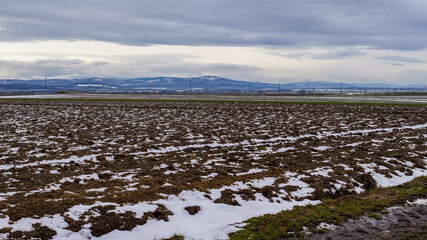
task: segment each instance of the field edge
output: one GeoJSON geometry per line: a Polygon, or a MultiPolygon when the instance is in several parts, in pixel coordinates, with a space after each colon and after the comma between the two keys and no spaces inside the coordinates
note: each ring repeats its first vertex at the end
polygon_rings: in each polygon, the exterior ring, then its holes
{"type": "Polygon", "coordinates": [[[386,209],[391,207],[403,205],[409,201],[427,198],[427,176],[421,176],[401,185],[384,188],[378,188],[359,194],[342,196],[335,199],[328,199],[316,205],[298,206],[291,210],[287,210],[274,214],[268,214],[246,220],[246,224],[242,230],[229,234],[230,240],[253,239],[270,239],[297,238],[303,238],[315,233],[324,233],[328,229],[319,227],[321,223],[337,225],[351,219],[356,219],[363,216],[371,217],[376,219],[381,218],[381,214],[386,213],[386,209]]]}
{"type": "Polygon", "coordinates": [[[263,100],[224,100],[206,99],[207,100],[200,99],[92,99],[70,98],[1,98],[0,101],[59,101],[98,102],[183,102],[206,103],[248,103],[289,104],[298,104],[321,105],[349,105],[372,106],[402,106],[423,107],[427,107],[427,104],[421,103],[400,103],[378,102],[358,102],[324,101],[285,101],[263,100]]]}

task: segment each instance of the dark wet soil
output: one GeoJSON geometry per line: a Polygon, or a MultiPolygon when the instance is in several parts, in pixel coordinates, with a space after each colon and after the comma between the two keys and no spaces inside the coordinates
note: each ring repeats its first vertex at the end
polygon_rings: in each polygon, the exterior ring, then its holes
{"type": "Polygon", "coordinates": [[[198,213],[201,209],[201,207],[196,205],[197,206],[188,206],[184,208],[190,215],[194,215],[198,213]]]}
{"type": "Polygon", "coordinates": [[[91,226],[90,228],[92,236],[98,237],[117,229],[122,231],[126,230],[130,231],[137,226],[144,225],[148,220],[153,219],[158,220],[169,221],[168,215],[169,216],[174,214],[163,205],[159,204],[157,208],[153,211],[145,212],[142,217],[136,217],[134,212],[128,211],[122,213],[118,213],[114,212],[115,206],[111,205],[94,207],[82,215],[81,220],[74,220],[71,218],[66,218],[66,222],[68,223],[68,227],[66,228],[74,232],[77,232],[81,230],[83,225],[90,222],[91,226]],[[82,220],[85,216],[90,216],[87,222],[82,220]],[[94,212],[99,213],[95,216],[91,216],[94,212]]]}
{"type": "Polygon", "coordinates": [[[24,240],[37,239],[46,240],[51,239],[54,235],[58,234],[53,230],[45,226],[40,225],[42,224],[36,223],[38,224],[33,224],[33,226],[34,230],[30,231],[14,231],[9,234],[8,239],[15,240],[24,240]]]}
{"type": "Polygon", "coordinates": [[[340,239],[356,240],[363,239],[379,240],[400,239],[427,239],[427,205],[421,205],[411,204],[404,206],[390,209],[388,214],[381,214],[373,218],[369,217],[365,217],[355,220],[351,220],[324,234],[316,234],[307,239],[319,240],[340,239]]]}

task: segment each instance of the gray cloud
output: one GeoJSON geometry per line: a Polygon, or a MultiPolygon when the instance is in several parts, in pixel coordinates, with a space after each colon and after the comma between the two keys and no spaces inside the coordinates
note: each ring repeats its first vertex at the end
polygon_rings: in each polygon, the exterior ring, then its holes
{"type": "Polygon", "coordinates": [[[412,84],[427,85],[426,78],[425,76],[427,75],[427,70],[423,69],[408,69],[397,72],[393,77],[394,79],[390,79],[395,82],[394,83],[402,84],[406,84],[410,83],[412,84]]]}
{"type": "Polygon", "coordinates": [[[427,2],[420,0],[375,0],[352,0],[348,1],[334,0],[321,1],[313,0],[302,1],[292,0],[215,0],[188,0],[184,1],[168,0],[127,0],[123,1],[103,0],[86,1],[82,0],[68,1],[46,0],[24,0],[20,1],[4,1],[0,10],[0,41],[19,41],[57,39],[62,40],[98,40],[133,45],[168,44],[193,45],[219,45],[294,46],[365,46],[384,49],[415,50],[427,48],[427,2]]]}
{"type": "Polygon", "coordinates": [[[386,61],[398,62],[415,63],[425,63],[425,61],[415,58],[410,58],[398,56],[393,56],[387,55],[389,56],[380,56],[376,58],[378,59],[386,61]]]}
{"type": "Polygon", "coordinates": [[[256,66],[249,65],[217,63],[209,64],[196,63],[193,61],[188,61],[187,59],[193,60],[191,55],[173,55],[169,54],[166,55],[134,56],[132,59],[124,58],[122,63],[120,65],[116,65],[117,72],[127,71],[128,76],[150,76],[154,77],[163,76],[173,76],[188,77],[208,75],[215,75],[240,80],[258,80],[261,78],[266,79],[264,74],[265,70],[256,66]]]}
{"type": "MultiPolygon", "coordinates": [[[[71,78],[94,77],[115,77],[119,78],[150,77],[168,76],[173,77],[190,77],[208,75],[214,75],[239,80],[272,82],[271,83],[295,81],[304,81],[308,80],[317,81],[320,79],[329,81],[348,82],[376,82],[399,83],[404,79],[405,83],[420,84],[425,84],[426,70],[420,69],[409,69],[403,68],[386,76],[379,76],[371,75],[369,69],[365,69],[355,70],[345,65],[341,69],[330,65],[331,71],[322,72],[316,71],[306,74],[302,72],[295,72],[291,73],[285,69],[279,69],[273,70],[273,75],[270,69],[266,69],[251,65],[231,64],[217,63],[211,64],[195,63],[195,58],[190,55],[183,55],[164,54],[160,55],[128,56],[114,56],[106,59],[107,64],[99,64],[96,62],[87,61],[79,59],[48,59],[32,61],[0,60],[0,73],[7,73],[7,75],[1,75],[2,79],[12,78],[27,79],[43,78],[45,75],[49,78],[71,78]]],[[[399,62],[389,62],[392,64],[404,65],[399,62]]]]}
{"type": "Polygon", "coordinates": [[[102,66],[108,64],[108,62],[104,61],[96,61],[91,63],[93,64],[91,65],[98,66],[102,66]]]}
{"type": "Polygon", "coordinates": [[[215,75],[242,80],[259,80],[259,78],[264,77],[264,69],[255,66],[232,64],[224,64],[220,63],[212,64],[196,64],[182,59],[184,56],[188,58],[188,55],[152,55],[148,56],[117,57],[114,63],[97,61],[93,62],[89,62],[78,59],[67,60],[59,59],[50,59],[31,61],[20,61],[0,60],[0,72],[7,72],[10,78],[30,79],[34,78],[49,77],[65,78],[88,77],[112,77],[129,78],[141,76],[147,77],[170,76],[176,77],[179,76],[186,77],[208,75],[215,75]]]}
{"type": "Polygon", "coordinates": [[[0,71],[7,72],[11,77],[28,79],[36,77],[49,76],[47,77],[64,76],[77,76],[84,75],[85,71],[89,68],[91,64],[79,59],[66,60],[50,59],[44,59],[46,60],[26,61],[16,61],[0,60],[0,71]]]}
{"type": "Polygon", "coordinates": [[[84,63],[84,61],[79,59],[62,60],[52,59],[43,59],[45,60],[40,60],[34,61],[35,66],[36,65],[38,65],[41,67],[57,67],[66,66],[79,65],[84,63]]]}
{"type": "Polygon", "coordinates": [[[326,53],[320,54],[316,54],[312,56],[311,57],[315,59],[342,59],[355,57],[362,56],[366,55],[366,54],[360,51],[350,50],[342,50],[340,51],[334,51],[326,53]]]}
{"type": "Polygon", "coordinates": [[[322,53],[313,53],[309,51],[298,51],[293,53],[285,54],[276,53],[272,52],[272,54],[288,58],[293,58],[302,59],[307,58],[323,60],[324,59],[330,59],[334,60],[343,59],[361,56],[365,56],[367,54],[360,50],[346,49],[344,50],[333,50],[322,53]]]}

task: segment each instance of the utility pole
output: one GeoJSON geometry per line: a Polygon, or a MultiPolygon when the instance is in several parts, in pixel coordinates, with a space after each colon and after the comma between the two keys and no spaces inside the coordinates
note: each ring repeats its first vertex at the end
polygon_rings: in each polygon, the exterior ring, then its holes
{"type": "Polygon", "coordinates": [[[325,92],[324,82],[322,79],[321,84],[321,90],[319,91],[324,92],[325,92]]]}
{"type": "Polygon", "coordinates": [[[45,94],[47,91],[47,79],[45,74],[44,87],[45,94]]]}
{"type": "Polygon", "coordinates": [[[191,95],[192,89],[192,82],[190,77],[189,82],[189,92],[191,95]]]}

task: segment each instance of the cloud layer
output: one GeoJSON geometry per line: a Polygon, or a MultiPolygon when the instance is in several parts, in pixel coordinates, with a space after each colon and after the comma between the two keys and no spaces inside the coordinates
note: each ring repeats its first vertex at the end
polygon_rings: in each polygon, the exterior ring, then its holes
{"type": "Polygon", "coordinates": [[[347,1],[335,0],[320,1],[316,0],[232,0],[187,0],[183,1],[169,0],[126,0],[122,1],[104,0],[90,0],[60,1],[54,0],[24,1],[3,1],[0,10],[0,41],[67,40],[92,40],[113,42],[121,44],[138,45],[160,44],[177,45],[286,46],[365,46],[384,49],[415,50],[427,48],[427,3],[423,0],[375,0],[351,0],[347,1]]]}
{"type": "Polygon", "coordinates": [[[71,59],[67,60],[61,59],[52,59],[29,61],[0,60],[0,71],[6,71],[23,79],[44,78],[43,76],[61,78],[76,78],[96,76],[101,77],[115,77],[119,78],[146,77],[171,76],[181,77],[211,75],[225,75],[231,78],[237,79],[258,80],[263,77],[264,70],[256,66],[218,63],[212,64],[196,64],[183,60],[176,56],[170,55],[164,55],[162,56],[153,56],[135,57],[131,59],[125,58],[120,61],[113,62],[99,61],[93,61],[91,62],[80,59],[71,59]]]}
{"type": "Polygon", "coordinates": [[[427,2],[423,0],[327,0],[323,1],[315,0],[158,0],[79,0],[69,1],[47,0],[21,0],[17,1],[3,1],[0,10],[0,78],[68,77],[132,77],[171,76],[184,77],[206,75],[216,75],[241,80],[255,80],[269,82],[279,82],[316,80],[348,82],[377,82],[425,84],[425,74],[427,70],[427,2]]]}

